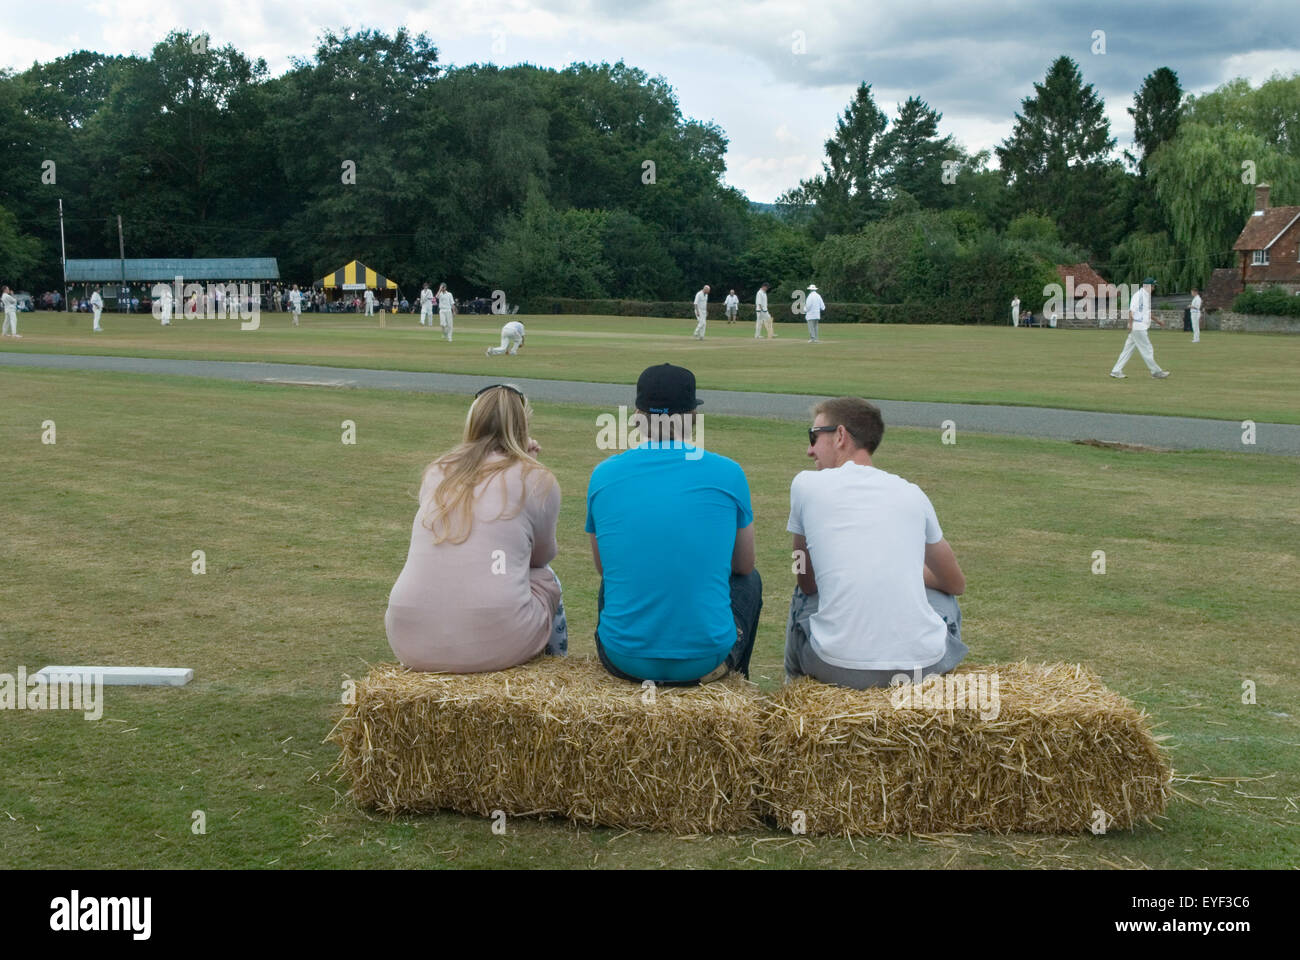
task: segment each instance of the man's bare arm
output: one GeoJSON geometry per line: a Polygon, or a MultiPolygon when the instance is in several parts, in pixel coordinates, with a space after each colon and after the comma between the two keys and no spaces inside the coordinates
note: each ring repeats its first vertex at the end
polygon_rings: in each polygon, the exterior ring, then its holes
{"type": "Polygon", "coordinates": [[[805,537],[796,533],[793,538],[793,549],[796,561],[803,572],[796,573],[797,584],[803,593],[810,596],[816,594],[818,590],[811,558],[808,552],[805,537]]]}
{"type": "Polygon", "coordinates": [[[755,568],[756,554],[753,521],[744,528],[737,530],[731,563],[732,574],[746,576],[755,568]]]}
{"type": "Polygon", "coordinates": [[[597,539],[595,534],[589,534],[592,554],[594,565],[597,573],[603,576],[603,571],[597,539]]]}
{"type": "Polygon", "coordinates": [[[966,581],[951,547],[944,538],[935,543],[927,544],[925,551],[924,578],[925,586],[955,596],[960,596],[965,591],[966,581]]]}

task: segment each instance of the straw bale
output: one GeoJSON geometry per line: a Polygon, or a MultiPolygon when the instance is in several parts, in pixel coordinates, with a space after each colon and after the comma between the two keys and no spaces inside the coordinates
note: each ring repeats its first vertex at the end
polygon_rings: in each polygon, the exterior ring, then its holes
{"type": "Polygon", "coordinates": [[[963,668],[955,672],[969,688],[978,672],[998,679],[997,717],[982,720],[980,711],[906,702],[889,689],[855,691],[802,678],[764,702],[763,754],[769,765],[759,808],[785,830],[795,826],[795,811],[802,811],[808,833],[856,835],[982,831],[1056,833],[1086,831],[1100,822],[1096,810],[1104,811],[1106,830],[1128,828],[1162,814],[1170,795],[1171,766],[1144,713],[1104,686],[1094,674],[1077,664],[1032,665],[1026,662],[963,668]]]}
{"type": "Polygon", "coordinates": [[[700,687],[654,689],[652,699],[641,687],[611,677],[594,659],[543,657],[504,672],[460,675],[411,672],[398,665],[378,665],[356,685],[356,698],[329,737],[342,748],[338,768],[357,803],[389,814],[447,809],[489,817],[498,809],[512,816],[551,814],[586,823],[690,833],[730,831],[756,825],[760,735],[757,687],[738,677],[700,687]]]}

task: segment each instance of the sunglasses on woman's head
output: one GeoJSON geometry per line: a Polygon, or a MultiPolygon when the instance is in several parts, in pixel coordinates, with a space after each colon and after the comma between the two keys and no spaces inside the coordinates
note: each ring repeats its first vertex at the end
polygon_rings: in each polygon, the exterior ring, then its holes
{"type": "Polygon", "coordinates": [[[476,392],[475,399],[490,390],[500,388],[508,390],[515,394],[527,405],[527,399],[523,393],[516,387],[512,385],[503,383],[485,386],[476,392]]]}

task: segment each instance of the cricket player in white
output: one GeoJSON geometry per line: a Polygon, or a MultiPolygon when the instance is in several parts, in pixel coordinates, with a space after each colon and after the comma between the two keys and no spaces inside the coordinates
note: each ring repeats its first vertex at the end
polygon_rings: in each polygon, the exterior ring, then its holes
{"type": "Polygon", "coordinates": [[[103,308],[103,300],[98,286],[92,293],[89,301],[91,306],[93,323],[92,332],[102,332],[101,319],[103,308]]]}
{"type": "Polygon", "coordinates": [[[365,316],[369,317],[374,315],[374,308],[375,298],[373,293],[370,289],[366,289],[364,293],[365,311],[365,316]]]}
{"type": "Polygon", "coordinates": [[[302,295],[295,283],[290,290],[289,297],[290,307],[292,315],[292,325],[298,327],[302,304],[302,295]]]}
{"type": "Polygon", "coordinates": [[[432,314],[434,295],[426,281],[422,287],[419,297],[419,301],[421,306],[420,321],[420,325],[432,325],[432,314]]]}
{"type": "Polygon", "coordinates": [[[818,292],[815,284],[810,284],[808,288],[808,295],[805,300],[805,318],[810,335],[809,342],[819,342],[818,335],[818,329],[820,317],[825,305],[818,292]]]}
{"type": "Polygon", "coordinates": [[[1193,333],[1193,343],[1199,342],[1200,326],[1200,319],[1202,307],[1202,300],[1198,288],[1192,288],[1193,298],[1190,305],[1190,317],[1193,333]]]}
{"type": "Polygon", "coordinates": [[[1011,311],[1013,327],[1018,327],[1020,315],[1021,302],[1017,295],[1013,300],[1011,304],[1011,311]]]}
{"type": "Polygon", "coordinates": [[[3,306],[4,319],[3,325],[0,329],[4,336],[19,339],[23,338],[17,333],[17,320],[16,313],[17,301],[8,286],[4,286],[0,296],[0,302],[3,306]]]}
{"type": "Polygon", "coordinates": [[[711,287],[706,283],[694,297],[694,311],[697,322],[693,335],[695,339],[700,340],[704,339],[707,322],[707,312],[708,296],[711,287]]]}
{"type": "Polygon", "coordinates": [[[735,324],[737,317],[739,300],[732,288],[724,301],[724,309],[728,324],[735,324]]]}
{"type": "Polygon", "coordinates": [[[173,295],[170,287],[164,286],[163,291],[160,297],[160,326],[167,326],[171,325],[172,312],[173,308],[173,295]]]}
{"type": "Polygon", "coordinates": [[[756,318],[755,339],[761,339],[761,333],[765,328],[768,340],[774,338],[772,321],[768,306],[768,295],[769,283],[763,283],[756,295],[755,300],[756,318]]]}
{"type": "Polygon", "coordinates": [[[501,327],[501,346],[486,349],[486,356],[498,356],[503,354],[516,355],[523,344],[525,337],[525,327],[520,321],[510,321],[501,327]]]}
{"type": "MultiPolygon", "coordinates": [[[[1148,332],[1150,325],[1153,321],[1151,316],[1151,292],[1156,281],[1152,278],[1148,277],[1133,295],[1130,302],[1128,327],[1129,333],[1122,351],[1109,376],[1118,379],[1126,378],[1122,370],[1136,348],[1151,372],[1153,378],[1161,379],[1169,377],[1169,372],[1161,369],[1154,359],[1153,348],[1150,342],[1148,332]]],[[[1160,327],[1165,325],[1157,318],[1154,322],[1160,327]]]]}
{"type": "Polygon", "coordinates": [[[440,326],[447,341],[452,342],[453,326],[453,315],[455,311],[455,304],[453,295],[449,292],[445,283],[440,283],[437,295],[437,300],[439,308],[440,326]]]}

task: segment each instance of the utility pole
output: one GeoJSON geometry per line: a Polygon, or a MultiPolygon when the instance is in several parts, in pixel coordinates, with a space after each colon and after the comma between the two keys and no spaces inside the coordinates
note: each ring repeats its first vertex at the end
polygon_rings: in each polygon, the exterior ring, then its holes
{"type": "Polygon", "coordinates": [[[61,248],[61,260],[63,279],[63,296],[65,301],[64,305],[66,309],[66,299],[68,292],[68,287],[66,275],[66,240],[64,230],[64,224],[62,200],[60,197],[58,203],[60,226],[61,248]]]}
{"type": "MultiPolygon", "coordinates": [[[[119,300],[123,299],[122,292],[126,292],[126,282],[123,231],[122,228],[122,218],[120,214],[117,217],[117,221],[119,237],[119,244],[121,279],[121,285],[120,289],[119,300]]],[[[129,311],[129,297],[125,297],[128,300],[127,307],[129,311]]],[[[122,305],[119,302],[119,311],[122,305]]]]}

